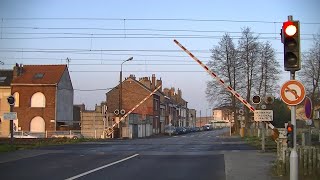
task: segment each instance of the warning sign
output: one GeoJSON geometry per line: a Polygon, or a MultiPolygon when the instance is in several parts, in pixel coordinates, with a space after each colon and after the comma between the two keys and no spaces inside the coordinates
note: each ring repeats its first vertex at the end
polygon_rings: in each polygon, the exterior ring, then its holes
{"type": "Polygon", "coordinates": [[[273,121],[273,110],[255,110],[254,115],[254,120],[257,121],[261,122],[264,121],[273,121]]]}

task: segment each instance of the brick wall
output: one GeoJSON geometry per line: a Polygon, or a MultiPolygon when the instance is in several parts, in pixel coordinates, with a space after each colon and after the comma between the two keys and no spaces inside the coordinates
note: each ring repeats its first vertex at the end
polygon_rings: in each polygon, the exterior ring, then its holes
{"type": "MultiPolygon", "coordinates": [[[[143,88],[138,84],[134,82],[128,80],[123,82],[122,89],[122,108],[127,112],[131,109],[143,99],[151,93],[147,90],[143,88]]],[[[115,109],[119,109],[119,92],[118,87],[114,88],[114,89],[107,93],[107,100],[108,112],[113,113],[115,109]]],[[[148,99],[136,109],[136,110],[132,113],[153,115],[153,96],[148,99]]]]}
{"type": "MultiPolygon", "coordinates": [[[[128,79],[122,83],[122,108],[127,112],[130,110],[142,100],[147,96],[151,93],[150,92],[135,81],[131,79],[128,79]]],[[[136,114],[149,115],[154,116],[153,125],[154,128],[160,128],[160,101],[159,96],[155,95],[154,95],[149,98],[134,111],[132,112],[136,114]],[[158,101],[158,107],[156,111],[154,108],[154,102],[156,98],[158,101]]],[[[116,87],[115,88],[107,93],[107,101],[108,111],[109,113],[113,113],[115,109],[119,109],[119,89],[120,88],[116,87]]]]}
{"type": "Polygon", "coordinates": [[[17,112],[19,123],[19,127],[21,127],[21,130],[25,131],[29,131],[30,129],[30,123],[33,118],[37,116],[39,116],[43,118],[45,122],[45,130],[52,131],[56,130],[54,122],[50,122],[50,120],[55,120],[55,97],[56,87],[54,86],[21,86],[13,85],[12,88],[12,94],[16,92],[20,93],[19,94],[19,107],[14,107],[14,111],[17,112]],[[31,99],[32,95],[37,92],[42,92],[44,95],[46,99],[46,104],[45,108],[37,108],[31,107],[31,99]]]}

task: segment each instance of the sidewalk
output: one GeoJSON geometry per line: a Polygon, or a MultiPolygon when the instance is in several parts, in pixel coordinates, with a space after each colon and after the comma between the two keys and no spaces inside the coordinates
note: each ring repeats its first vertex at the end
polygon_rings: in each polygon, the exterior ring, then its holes
{"type": "MultiPolygon", "coordinates": [[[[226,180],[281,180],[281,177],[275,177],[272,173],[272,164],[276,159],[276,153],[269,153],[261,152],[258,150],[242,150],[238,152],[225,152],[224,154],[225,164],[225,168],[226,180]]],[[[234,136],[230,137],[224,136],[224,138],[241,139],[234,136]]]]}

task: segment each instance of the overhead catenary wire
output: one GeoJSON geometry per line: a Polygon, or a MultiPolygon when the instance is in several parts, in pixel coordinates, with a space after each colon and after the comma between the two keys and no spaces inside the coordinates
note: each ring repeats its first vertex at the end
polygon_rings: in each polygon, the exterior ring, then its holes
{"type": "MultiPolygon", "coordinates": [[[[282,23],[284,22],[276,21],[256,20],[242,20],[222,19],[204,19],[184,18],[88,18],[84,17],[80,18],[71,18],[51,17],[46,18],[40,17],[42,18],[37,17],[27,18],[18,17],[16,18],[1,18],[5,21],[22,21],[43,20],[81,20],[100,21],[180,21],[201,22],[221,22],[242,23],[260,23],[271,24],[278,23],[282,23]]],[[[320,22],[303,22],[303,24],[320,24],[320,22]]]]}

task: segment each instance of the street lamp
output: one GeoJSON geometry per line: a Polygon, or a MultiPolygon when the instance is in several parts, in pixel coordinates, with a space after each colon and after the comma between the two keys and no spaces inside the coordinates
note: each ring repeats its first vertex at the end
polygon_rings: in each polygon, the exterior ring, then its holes
{"type": "MultiPolygon", "coordinates": [[[[131,57],[121,63],[120,78],[120,82],[119,80],[120,85],[119,96],[119,121],[121,116],[122,116],[121,112],[123,112],[122,109],[122,66],[125,62],[133,60],[133,57],[131,57]]],[[[120,127],[120,121],[119,123],[119,129],[120,127]]]]}

